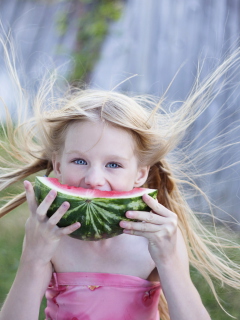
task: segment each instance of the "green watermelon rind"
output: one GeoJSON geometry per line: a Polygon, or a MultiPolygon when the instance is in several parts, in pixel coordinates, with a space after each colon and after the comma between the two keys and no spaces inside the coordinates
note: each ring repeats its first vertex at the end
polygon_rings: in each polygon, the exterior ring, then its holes
{"type": "MultiPolygon", "coordinates": [[[[127,218],[125,214],[128,210],[145,211],[149,211],[151,210],[142,199],[142,196],[134,196],[131,198],[93,198],[89,199],[68,195],[58,191],[57,196],[50,207],[47,213],[47,217],[51,217],[61,205],[64,201],[68,201],[70,203],[70,207],[61,219],[57,225],[60,227],[65,227],[77,222],[81,222],[81,227],[69,235],[72,236],[71,237],[82,240],[94,241],[113,237],[122,234],[123,230],[119,225],[120,221],[124,220],[127,221],[135,221],[137,220],[127,218]],[[87,214],[80,214],[84,212],[87,214]]],[[[38,205],[42,202],[51,189],[36,177],[35,182],[35,195],[38,205]]],[[[147,194],[156,199],[157,197],[157,190],[154,190],[147,194]]]]}

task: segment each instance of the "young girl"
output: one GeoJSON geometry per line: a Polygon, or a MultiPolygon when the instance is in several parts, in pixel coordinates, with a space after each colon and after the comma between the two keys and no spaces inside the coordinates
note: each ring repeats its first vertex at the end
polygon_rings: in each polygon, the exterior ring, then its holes
{"type": "MultiPolygon", "coordinates": [[[[182,184],[187,182],[173,174],[166,156],[177,146],[186,130],[208,105],[206,98],[202,93],[207,91],[210,86],[209,82],[204,85],[191,96],[181,108],[171,113],[166,113],[159,103],[147,98],[129,97],[120,93],[95,90],[70,89],[62,98],[47,98],[52,89],[52,82],[44,83],[36,97],[32,110],[34,114],[32,118],[20,120],[15,129],[6,108],[6,119],[7,125],[2,128],[8,141],[7,148],[3,141],[1,145],[17,162],[11,164],[11,168],[2,170],[1,177],[1,190],[33,174],[53,174],[61,183],[90,189],[128,191],[141,186],[158,189],[158,201],[146,195],[142,197],[152,212],[127,211],[125,216],[139,220],[136,222],[119,222],[124,234],[109,239],[97,241],[83,241],[72,238],[68,235],[82,226],[78,223],[65,228],[55,226],[69,208],[69,203],[65,202],[49,220],[46,214],[57,193],[53,189],[40,205],[36,203],[33,186],[28,180],[24,181],[25,191],[1,208],[1,216],[27,200],[30,214],[26,224],[26,232],[18,271],[14,282],[0,313],[0,320],[31,320],[38,319],[41,301],[45,292],[47,300],[46,320],[121,320],[125,319],[148,320],[156,320],[160,317],[164,320],[209,320],[210,318],[189,275],[189,262],[198,269],[211,285],[210,275],[233,287],[240,288],[240,267],[229,260],[223,253],[219,257],[208,248],[208,243],[219,251],[218,239],[202,226],[189,207],[183,196],[182,184]]],[[[226,64],[218,70],[211,85],[217,82],[221,74],[226,71],[226,64]]],[[[19,114],[23,114],[23,108],[19,114]]]]}

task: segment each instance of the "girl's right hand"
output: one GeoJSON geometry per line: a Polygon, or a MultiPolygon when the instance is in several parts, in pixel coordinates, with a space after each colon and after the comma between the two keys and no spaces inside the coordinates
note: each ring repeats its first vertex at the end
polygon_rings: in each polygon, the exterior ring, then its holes
{"type": "Polygon", "coordinates": [[[51,190],[49,193],[39,206],[37,204],[33,187],[29,181],[24,181],[24,185],[26,192],[26,196],[30,212],[30,215],[26,223],[25,230],[26,234],[22,257],[24,259],[28,262],[40,263],[43,266],[49,264],[59,244],[61,238],[65,235],[67,235],[78,229],[80,226],[79,222],[64,228],[59,228],[57,224],[61,218],[67,211],[70,206],[68,202],[64,202],[50,218],[47,217],[47,211],[54,200],[57,194],[56,190],[51,190]]]}

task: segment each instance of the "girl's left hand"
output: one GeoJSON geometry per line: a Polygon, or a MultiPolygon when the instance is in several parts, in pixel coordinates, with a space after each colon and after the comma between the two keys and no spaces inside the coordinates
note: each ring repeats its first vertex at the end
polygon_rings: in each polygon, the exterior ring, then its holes
{"type": "Polygon", "coordinates": [[[142,236],[148,239],[149,243],[149,251],[152,257],[156,264],[161,261],[161,263],[166,262],[170,259],[176,254],[177,250],[177,215],[159,203],[149,195],[145,194],[143,197],[144,202],[152,209],[151,212],[139,211],[127,211],[126,215],[128,218],[140,220],[142,222],[122,221],[120,222],[120,226],[124,228],[123,232],[131,235],[142,236]]]}

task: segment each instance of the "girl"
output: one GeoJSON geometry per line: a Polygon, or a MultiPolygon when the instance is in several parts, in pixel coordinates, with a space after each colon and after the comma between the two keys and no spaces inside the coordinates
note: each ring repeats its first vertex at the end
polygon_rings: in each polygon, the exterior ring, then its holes
{"type": "MultiPolygon", "coordinates": [[[[27,200],[30,214],[26,224],[26,232],[18,271],[14,282],[0,313],[0,320],[31,320],[38,319],[41,300],[46,291],[47,300],[46,319],[59,320],[113,320],[131,319],[156,320],[160,317],[164,320],[209,320],[210,318],[189,275],[189,262],[203,274],[211,286],[210,275],[233,287],[240,288],[240,267],[229,260],[222,252],[220,258],[208,248],[208,243],[219,251],[218,239],[209,233],[196,218],[183,197],[182,184],[187,182],[172,173],[167,156],[177,146],[186,130],[208,105],[205,93],[215,84],[226,70],[228,64],[221,66],[213,78],[192,94],[182,107],[174,112],[166,113],[159,103],[147,98],[132,98],[119,93],[96,90],[83,90],[71,88],[62,98],[47,98],[52,90],[53,81],[45,82],[37,95],[33,105],[33,117],[19,121],[15,129],[6,107],[7,125],[2,127],[8,147],[2,141],[1,145],[17,162],[11,164],[11,169],[3,168],[1,175],[1,190],[33,174],[54,174],[61,183],[73,186],[93,189],[127,191],[140,186],[158,189],[158,201],[146,195],[142,198],[150,208],[151,212],[128,211],[125,216],[139,220],[136,222],[120,222],[124,234],[112,238],[95,242],[77,240],[68,236],[75,230],[81,227],[79,223],[60,229],[56,225],[69,208],[69,203],[65,202],[49,220],[46,216],[46,212],[56,196],[53,189],[41,204],[37,207],[33,186],[28,180],[24,181],[25,192],[16,197],[2,207],[0,212],[2,216],[27,200]]],[[[26,114],[21,107],[19,115],[26,114]]],[[[11,69],[15,79],[17,74],[11,69]]]]}

